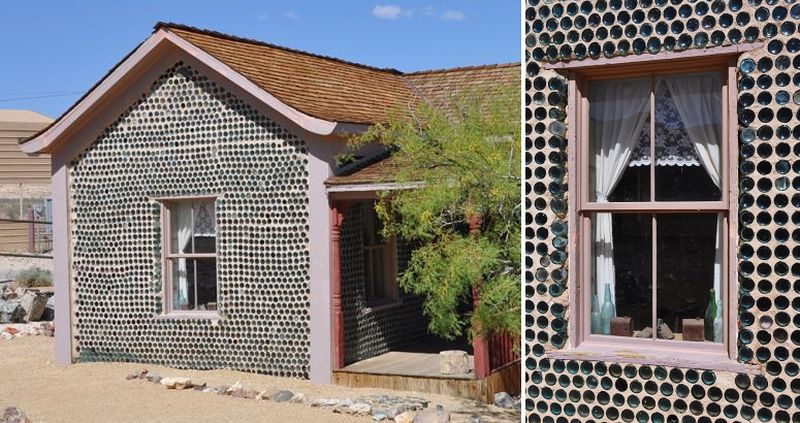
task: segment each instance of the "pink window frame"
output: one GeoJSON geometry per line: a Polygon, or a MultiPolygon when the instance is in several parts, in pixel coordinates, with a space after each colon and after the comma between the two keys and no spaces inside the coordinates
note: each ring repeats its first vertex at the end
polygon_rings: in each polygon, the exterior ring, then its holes
{"type": "MultiPolygon", "coordinates": [[[[191,196],[158,198],[155,200],[161,204],[161,218],[162,272],[162,297],[163,305],[161,317],[170,318],[186,318],[219,319],[219,307],[215,310],[173,310],[172,279],[172,259],[179,258],[214,258],[218,269],[219,265],[218,255],[219,251],[219,237],[215,241],[215,253],[192,253],[186,254],[172,253],[171,230],[171,213],[169,205],[181,202],[188,202],[208,200],[213,200],[215,209],[218,195],[210,195],[206,196],[191,196]]],[[[217,281],[217,302],[219,305],[219,281],[217,281]]]]}
{"type": "MultiPolygon", "coordinates": [[[[569,257],[569,303],[577,306],[569,308],[569,347],[577,352],[625,361],[626,351],[629,361],[649,363],[665,362],[675,364],[671,358],[691,352],[694,361],[725,363],[736,359],[736,325],[738,305],[736,279],[736,257],[735,251],[737,227],[736,211],[738,182],[737,157],[736,84],[736,58],[729,54],[684,60],[629,63],[623,67],[614,66],[583,69],[571,69],[568,73],[568,145],[578,147],[568,149],[568,175],[576,175],[568,189],[568,220],[570,231],[569,249],[572,253],[569,257]],[[588,116],[589,103],[586,95],[590,81],[652,75],[682,74],[718,70],[724,72],[722,97],[723,111],[723,130],[722,173],[721,201],[705,202],[653,202],[653,196],[649,202],[602,204],[590,202],[588,186],[589,173],[588,116]],[[724,331],[723,344],[616,337],[590,334],[591,286],[590,261],[591,224],[589,215],[594,212],[611,211],[654,213],[708,210],[723,213],[725,233],[723,245],[723,288],[724,331]]],[[[651,174],[651,194],[655,180],[651,174]]],[[[654,102],[650,99],[651,114],[654,102]]]]}

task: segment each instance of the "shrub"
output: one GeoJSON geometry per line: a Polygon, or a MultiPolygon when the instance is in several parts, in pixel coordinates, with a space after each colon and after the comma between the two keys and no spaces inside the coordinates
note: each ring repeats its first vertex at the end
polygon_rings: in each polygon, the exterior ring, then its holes
{"type": "Polygon", "coordinates": [[[36,287],[49,287],[53,285],[52,273],[48,270],[37,267],[32,267],[18,273],[15,279],[16,283],[21,287],[25,287],[29,288],[36,287]]]}

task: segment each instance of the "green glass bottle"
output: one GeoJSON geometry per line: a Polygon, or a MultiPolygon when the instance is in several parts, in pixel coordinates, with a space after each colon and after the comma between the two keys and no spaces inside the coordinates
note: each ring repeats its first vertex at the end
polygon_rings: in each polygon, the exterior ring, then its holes
{"type": "Polygon", "coordinates": [[[591,334],[602,334],[602,320],[600,310],[600,305],[598,296],[594,293],[592,302],[591,321],[591,334]]]}
{"type": "Polygon", "coordinates": [[[601,324],[602,334],[606,335],[610,335],[610,323],[612,318],[616,316],[615,305],[611,300],[611,296],[612,296],[609,283],[605,283],[605,292],[604,299],[603,303],[601,307],[601,324]]]}
{"type": "Polygon", "coordinates": [[[715,298],[715,290],[712,288],[710,291],[710,296],[704,319],[704,337],[706,341],[714,342],[715,338],[714,333],[714,322],[717,316],[717,308],[715,298]]]}

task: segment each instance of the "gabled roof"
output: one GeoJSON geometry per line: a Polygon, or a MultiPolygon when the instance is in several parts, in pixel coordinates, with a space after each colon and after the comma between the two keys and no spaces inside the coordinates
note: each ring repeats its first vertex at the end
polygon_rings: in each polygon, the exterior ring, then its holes
{"type": "Polygon", "coordinates": [[[159,24],[158,28],[166,28],[212,55],[287,104],[309,115],[330,121],[368,124],[385,120],[389,109],[397,104],[409,104],[412,96],[407,82],[399,71],[392,69],[381,69],[276,46],[262,42],[171,24],[159,24]]]}
{"type": "Polygon", "coordinates": [[[520,83],[519,63],[405,73],[396,70],[373,67],[248,39],[173,23],[157,23],[154,34],[127,56],[73,106],[52,124],[24,142],[23,148],[27,153],[50,152],[68,130],[81,121],[81,117],[97,104],[110,97],[115,85],[159,46],[170,43],[197,58],[306,130],[323,135],[349,130],[347,124],[367,125],[386,121],[394,107],[412,107],[421,101],[431,101],[439,106],[451,92],[476,84],[520,83]]]}

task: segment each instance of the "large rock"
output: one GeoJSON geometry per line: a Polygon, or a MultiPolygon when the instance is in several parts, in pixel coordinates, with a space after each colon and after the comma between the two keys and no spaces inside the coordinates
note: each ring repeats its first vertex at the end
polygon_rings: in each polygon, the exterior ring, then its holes
{"type": "Polygon", "coordinates": [[[512,409],[516,408],[516,404],[512,396],[505,392],[499,392],[494,395],[494,405],[506,409],[512,409]]]}
{"type": "Polygon", "coordinates": [[[55,296],[50,296],[47,301],[45,308],[41,317],[41,320],[46,321],[53,321],[55,317],[55,296]]]}
{"type": "Polygon", "coordinates": [[[33,423],[22,411],[17,408],[12,406],[12,407],[6,407],[0,419],[0,422],[5,423],[33,423]]]}
{"type": "Polygon", "coordinates": [[[286,402],[290,400],[294,397],[294,393],[290,391],[286,390],[281,390],[273,395],[270,399],[274,402],[286,402]]]}
{"type": "Polygon", "coordinates": [[[348,414],[356,415],[361,416],[371,414],[372,408],[370,404],[364,403],[355,403],[350,405],[348,410],[348,414]]]}
{"type": "Polygon", "coordinates": [[[470,370],[468,355],[466,351],[452,350],[440,352],[440,372],[443,374],[454,374],[452,375],[468,374],[470,370]]]}
{"type": "Polygon", "coordinates": [[[25,320],[29,322],[40,320],[44,312],[48,299],[46,295],[28,289],[20,298],[20,304],[25,311],[25,320]]]}
{"type": "Polygon", "coordinates": [[[190,388],[192,387],[192,383],[189,377],[168,377],[160,379],[160,383],[164,386],[169,389],[176,389],[178,390],[190,388]]]}
{"type": "Polygon", "coordinates": [[[24,320],[25,316],[25,309],[20,305],[19,301],[11,300],[0,300],[0,323],[20,323],[24,320]]]}
{"type": "Polygon", "coordinates": [[[443,411],[439,411],[427,410],[425,411],[421,411],[416,414],[413,420],[413,423],[450,423],[450,414],[443,411]]]}
{"type": "Polygon", "coordinates": [[[410,411],[406,411],[394,417],[394,422],[397,423],[413,423],[415,420],[416,413],[410,411]]]}

